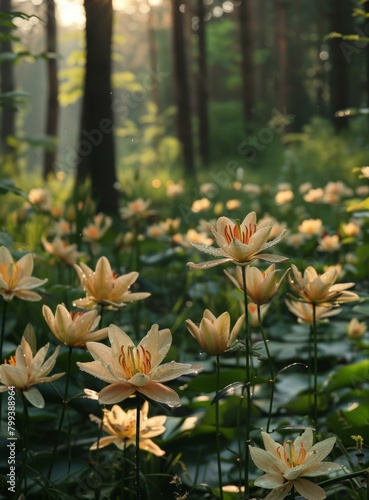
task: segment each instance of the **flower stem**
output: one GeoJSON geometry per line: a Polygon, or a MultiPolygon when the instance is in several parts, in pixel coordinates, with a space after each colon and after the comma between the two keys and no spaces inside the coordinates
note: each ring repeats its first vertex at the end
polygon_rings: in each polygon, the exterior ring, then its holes
{"type": "Polygon", "coordinates": [[[53,449],[52,458],[48,472],[47,479],[50,480],[52,472],[57,450],[59,435],[60,435],[64,419],[66,408],[68,404],[68,392],[70,377],[71,365],[72,351],[72,347],[69,347],[67,363],[66,381],[65,386],[64,397],[62,402],[63,404],[58,428],[55,440],[53,449]]]}
{"type": "Polygon", "coordinates": [[[262,323],[261,312],[261,306],[258,304],[257,308],[258,320],[259,325],[263,340],[269,364],[270,372],[271,392],[269,405],[268,416],[266,430],[267,434],[269,431],[272,412],[274,396],[275,384],[275,379],[274,368],[268,345],[268,341],[266,338],[264,330],[262,323]]]}
{"type": "Polygon", "coordinates": [[[245,313],[245,351],[246,373],[245,372],[246,379],[245,384],[247,409],[246,410],[246,426],[245,461],[244,465],[245,471],[245,499],[249,499],[249,489],[248,485],[249,481],[249,469],[250,455],[249,451],[250,439],[251,411],[251,388],[250,377],[251,379],[250,370],[250,354],[251,350],[250,341],[250,331],[248,317],[248,300],[246,282],[246,267],[241,265],[243,289],[245,313]]]}
{"type": "Polygon", "coordinates": [[[141,496],[140,481],[140,402],[141,398],[138,392],[136,392],[136,445],[135,468],[135,478],[136,496],[136,500],[140,500],[141,496]]]}
{"type": "Polygon", "coordinates": [[[313,375],[314,379],[313,386],[313,420],[316,430],[318,431],[317,427],[318,409],[318,393],[317,386],[318,360],[317,337],[316,311],[316,305],[312,303],[313,317],[313,338],[314,360],[313,375]]]}
{"type": "MultiPolygon", "coordinates": [[[[222,472],[220,446],[219,409],[219,400],[217,400],[215,405],[216,433],[217,460],[218,472],[218,479],[220,494],[220,500],[223,500],[223,493],[222,472]]],[[[216,366],[217,370],[216,375],[216,394],[218,394],[220,382],[220,357],[218,354],[216,357],[216,366]]]]}

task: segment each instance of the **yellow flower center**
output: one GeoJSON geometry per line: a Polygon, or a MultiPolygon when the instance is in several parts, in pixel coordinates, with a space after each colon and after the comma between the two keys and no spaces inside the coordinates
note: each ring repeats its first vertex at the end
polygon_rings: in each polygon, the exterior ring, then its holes
{"type": "Polygon", "coordinates": [[[16,263],[2,263],[4,264],[0,264],[0,274],[8,285],[8,288],[4,291],[8,292],[12,290],[17,284],[20,278],[19,275],[20,270],[20,266],[16,263]]]}
{"type": "Polygon", "coordinates": [[[8,364],[12,366],[16,366],[16,358],[14,355],[10,357],[9,360],[4,359],[4,364],[8,364]]]}
{"type": "Polygon", "coordinates": [[[151,356],[150,352],[145,349],[141,344],[138,349],[133,345],[126,347],[121,345],[121,353],[119,356],[119,362],[127,376],[128,379],[132,378],[135,374],[140,373],[148,374],[151,369],[151,356]]]}
{"type": "Polygon", "coordinates": [[[277,449],[277,453],[280,459],[290,468],[292,468],[303,464],[305,460],[307,453],[302,442],[300,446],[296,446],[292,441],[287,441],[283,443],[283,447],[279,446],[277,449]]]}
{"type": "Polygon", "coordinates": [[[231,225],[227,225],[224,230],[224,235],[227,242],[229,245],[234,238],[239,239],[243,244],[248,244],[251,237],[257,230],[257,225],[254,223],[250,223],[241,227],[241,225],[236,223],[231,228],[231,225]]]}

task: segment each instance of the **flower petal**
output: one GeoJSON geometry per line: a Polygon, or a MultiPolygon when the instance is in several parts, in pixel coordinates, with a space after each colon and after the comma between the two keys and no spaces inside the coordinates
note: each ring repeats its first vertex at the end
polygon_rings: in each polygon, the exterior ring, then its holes
{"type": "Polygon", "coordinates": [[[113,404],[118,403],[122,401],[132,395],[136,391],[136,387],[132,386],[132,385],[119,382],[116,382],[104,388],[99,392],[99,400],[100,404],[113,404]]]}
{"type": "Polygon", "coordinates": [[[180,406],[180,399],[177,393],[172,389],[162,384],[153,382],[152,381],[145,384],[145,386],[139,388],[138,391],[146,396],[151,399],[158,402],[166,404],[172,407],[180,406]]]}
{"type": "Polygon", "coordinates": [[[294,481],[294,486],[298,493],[308,500],[322,500],[326,498],[326,495],[323,489],[319,486],[306,479],[299,478],[298,480],[294,481]]]}

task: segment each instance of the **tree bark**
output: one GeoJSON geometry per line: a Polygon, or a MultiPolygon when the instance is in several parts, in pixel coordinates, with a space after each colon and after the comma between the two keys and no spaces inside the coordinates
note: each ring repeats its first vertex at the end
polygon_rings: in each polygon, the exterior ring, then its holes
{"type": "Polygon", "coordinates": [[[288,48],[287,39],[287,0],[275,0],[275,43],[274,41],[275,50],[276,76],[275,85],[276,99],[275,99],[277,108],[280,113],[287,113],[288,85],[288,57],[287,46],[288,48]]]}
{"type": "Polygon", "coordinates": [[[84,92],[82,108],[81,127],[77,161],[77,184],[90,176],[92,196],[97,206],[96,211],[114,215],[118,213],[118,198],[114,143],[111,80],[111,53],[112,19],[113,15],[112,0],[85,0],[84,4],[86,15],[86,58],[84,92]]]}
{"type": "MultiPolygon", "coordinates": [[[[348,117],[335,117],[334,114],[338,111],[347,107],[350,105],[349,88],[349,65],[341,46],[342,42],[339,38],[330,41],[330,60],[331,64],[330,79],[330,102],[331,114],[335,128],[337,133],[348,127],[348,117]]],[[[344,0],[330,0],[330,15],[331,31],[335,31],[341,33],[350,33],[351,23],[347,21],[351,19],[351,6],[344,0]]]]}
{"type": "Polygon", "coordinates": [[[203,0],[198,0],[198,4],[197,15],[199,20],[198,25],[198,106],[199,134],[199,149],[200,155],[203,165],[207,166],[210,160],[209,143],[209,132],[208,109],[208,79],[207,66],[206,47],[205,14],[205,10],[203,0]]]}
{"type": "Polygon", "coordinates": [[[155,79],[155,75],[158,69],[158,59],[156,39],[155,26],[154,11],[154,7],[148,4],[149,8],[148,17],[148,34],[149,56],[149,63],[151,71],[152,79],[150,87],[151,87],[151,93],[153,102],[155,103],[157,107],[158,113],[160,113],[161,106],[159,88],[158,82],[155,79]]]}
{"type": "Polygon", "coordinates": [[[253,47],[252,24],[250,4],[249,0],[241,0],[239,7],[239,23],[240,37],[241,59],[242,89],[243,114],[246,127],[248,123],[254,119],[255,113],[254,80],[253,47]]]}
{"type": "Polygon", "coordinates": [[[177,135],[182,147],[183,160],[186,171],[193,174],[195,170],[193,151],[192,126],[191,119],[191,109],[190,88],[188,76],[188,68],[186,54],[186,49],[184,27],[184,14],[180,11],[181,4],[176,0],[172,0],[171,4],[172,8],[173,50],[173,76],[174,96],[177,109],[177,135]]]}
{"type": "MultiPolygon", "coordinates": [[[[47,42],[47,52],[52,55],[47,61],[48,97],[46,115],[46,127],[45,134],[51,138],[57,138],[58,128],[58,117],[59,113],[58,96],[58,90],[57,61],[56,57],[57,47],[57,29],[55,13],[55,0],[46,0],[47,16],[46,30],[47,42]]],[[[51,150],[46,150],[44,154],[43,173],[43,178],[46,180],[49,174],[54,171],[53,166],[55,162],[57,150],[55,143],[55,148],[51,150]]]]}
{"type": "MultiPolygon", "coordinates": [[[[15,115],[16,111],[11,98],[5,102],[1,111],[1,151],[5,156],[10,155],[14,152],[14,148],[7,143],[7,137],[15,135],[15,115]]],[[[14,65],[13,61],[3,61],[0,65],[0,71],[1,93],[10,92],[14,91],[15,86],[14,79],[14,65]]],[[[12,4],[11,0],[0,0],[0,6],[1,12],[8,13],[12,12],[12,4]]],[[[12,52],[12,43],[10,38],[2,40],[0,47],[1,52],[12,52]]],[[[0,26],[1,34],[5,37],[10,36],[11,32],[8,27],[0,26]]]]}

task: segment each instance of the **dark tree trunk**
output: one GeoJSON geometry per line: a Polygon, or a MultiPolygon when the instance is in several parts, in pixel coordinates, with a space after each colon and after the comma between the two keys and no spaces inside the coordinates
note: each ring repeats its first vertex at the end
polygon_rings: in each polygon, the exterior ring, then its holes
{"type": "MultiPolygon", "coordinates": [[[[330,79],[330,102],[331,114],[336,132],[339,132],[348,127],[348,117],[341,118],[333,116],[336,112],[349,106],[350,105],[349,88],[349,65],[341,46],[342,40],[338,38],[330,41],[330,60],[331,64],[330,79]]],[[[350,21],[351,17],[351,5],[345,0],[330,0],[330,17],[331,31],[335,31],[341,33],[350,33],[351,25],[350,21]]]]}
{"type": "Polygon", "coordinates": [[[317,32],[318,36],[317,47],[317,70],[315,76],[317,80],[316,93],[316,106],[318,114],[322,116],[326,117],[326,107],[323,95],[324,95],[324,74],[325,74],[323,61],[319,56],[321,49],[322,41],[324,37],[324,34],[328,32],[325,28],[324,22],[323,7],[320,0],[315,0],[316,22],[317,32]]]}
{"type": "Polygon", "coordinates": [[[184,15],[180,9],[181,3],[176,0],[172,0],[171,4],[172,8],[173,44],[173,80],[175,101],[177,108],[177,135],[182,147],[184,165],[188,173],[194,173],[195,169],[193,154],[192,125],[191,120],[191,109],[190,88],[188,74],[188,68],[186,54],[184,15]]]}
{"type": "Polygon", "coordinates": [[[161,108],[159,87],[158,83],[155,79],[155,76],[158,70],[158,60],[156,39],[155,26],[154,12],[154,8],[148,4],[149,8],[148,17],[148,34],[149,56],[149,60],[151,79],[150,88],[153,102],[155,103],[159,113],[161,108]]]}
{"type": "MultiPolygon", "coordinates": [[[[15,135],[15,109],[11,99],[10,99],[5,102],[1,111],[1,150],[4,155],[9,155],[15,151],[7,142],[7,137],[15,135]]],[[[5,60],[0,65],[0,71],[1,93],[10,92],[14,91],[14,62],[5,60]]],[[[1,52],[12,52],[12,43],[10,38],[2,40],[0,47],[1,52]]],[[[1,12],[8,13],[12,10],[11,0],[0,0],[0,8],[1,12]]],[[[1,34],[5,37],[10,36],[11,32],[6,26],[0,26],[1,34]]]]}
{"type": "Polygon", "coordinates": [[[91,182],[92,196],[97,205],[97,212],[113,214],[118,214],[118,192],[116,188],[117,180],[115,166],[111,79],[111,53],[112,19],[113,14],[112,0],[85,0],[84,4],[86,15],[86,61],[84,91],[82,109],[81,130],[78,153],[77,184],[90,176],[91,182]]]}
{"type": "MultiPolygon", "coordinates": [[[[48,136],[56,139],[57,135],[58,125],[59,106],[58,105],[58,87],[57,64],[57,60],[55,56],[52,55],[47,61],[48,98],[47,104],[46,127],[45,133],[48,136]]],[[[55,12],[55,0],[46,0],[47,16],[46,30],[47,38],[47,52],[56,55],[57,49],[57,30],[55,12]]],[[[53,168],[56,158],[56,144],[54,149],[49,151],[45,151],[43,169],[43,178],[46,180],[49,174],[53,172],[53,168]]]]}
{"type": "Polygon", "coordinates": [[[244,122],[246,126],[254,119],[255,113],[254,80],[253,47],[252,24],[250,4],[250,0],[241,0],[239,7],[239,20],[240,38],[241,60],[242,88],[242,97],[244,122]]]}
{"type": "Polygon", "coordinates": [[[209,155],[209,133],[208,110],[208,83],[207,66],[206,49],[205,14],[205,10],[203,0],[198,0],[198,6],[197,15],[199,20],[198,25],[198,106],[199,134],[199,150],[202,163],[207,166],[210,160],[209,155]]]}
{"type": "Polygon", "coordinates": [[[276,77],[275,84],[276,99],[275,100],[277,108],[280,113],[287,113],[288,83],[288,73],[287,30],[287,0],[275,0],[275,40],[274,44],[275,50],[276,77]]]}

